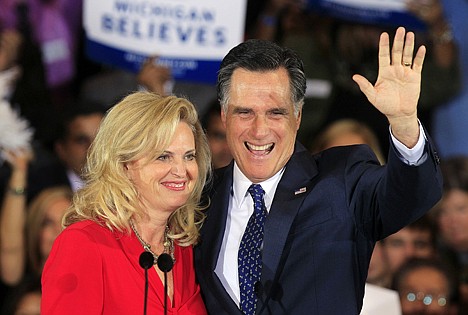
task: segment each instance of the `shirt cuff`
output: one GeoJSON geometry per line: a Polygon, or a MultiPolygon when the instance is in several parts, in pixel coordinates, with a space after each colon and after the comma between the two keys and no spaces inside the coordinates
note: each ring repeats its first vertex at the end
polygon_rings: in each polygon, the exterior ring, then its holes
{"type": "Polygon", "coordinates": [[[405,163],[409,165],[413,165],[416,166],[420,165],[425,162],[427,158],[427,154],[424,149],[425,149],[425,145],[427,138],[424,129],[418,120],[419,126],[419,137],[418,141],[414,147],[410,149],[394,137],[393,132],[392,134],[391,125],[389,128],[392,141],[399,154],[399,158],[405,163]]]}

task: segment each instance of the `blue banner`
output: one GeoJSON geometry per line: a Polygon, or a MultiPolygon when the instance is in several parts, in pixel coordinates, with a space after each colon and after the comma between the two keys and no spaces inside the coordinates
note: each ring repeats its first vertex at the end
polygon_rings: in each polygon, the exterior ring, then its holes
{"type": "MultiPolygon", "coordinates": [[[[221,60],[217,59],[213,60],[203,60],[187,59],[164,57],[158,57],[158,64],[166,66],[170,68],[172,72],[172,76],[175,80],[190,81],[211,84],[216,83],[217,77],[217,72],[220,66],[221,60]]],[[[86,54],[90,59],[100,63],[137,73],[140,69],[143,63],[149,57],[145,54],[118,49],[87,39],[86,44],[86,54]]]]}
{"type": "Polygon", "coordinates": [[[312,11],[346,21],[365,24],[388,26],[393,27],[402,26],[414,31],[421,30],[425,30],[426,27],[423,21],[422,21],[406,10],[404,0],[317,0],[308,0],[307,8],[312,11]]]}

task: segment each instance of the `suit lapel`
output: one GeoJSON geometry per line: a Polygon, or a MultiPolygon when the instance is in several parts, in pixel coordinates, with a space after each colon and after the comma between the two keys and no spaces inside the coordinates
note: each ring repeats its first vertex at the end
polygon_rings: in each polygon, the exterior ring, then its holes
{"type": "Polygon", "coordinates": [[[211,291],[217,296],[217,299],[226,310],[229,310],[229,314],[241,314],[240,310],[229,295],[215,272],[216,265],[218,260],[218,256],[222,245],[226,224],[230,193],[226,194],[226,192],[231,192],[233,177],[233,162],[227,168],[223,169],[222,179],[219,181],[215,181],[211,198],[211,202],[210,209],[202,230],[202,239],[207,243],[203,248],[205,257],[207,257],[206,261],[209,272],[207,276],[212,278],[210,283],[214,286],[211,291]]]}
{"type": "Polygon", "coordinates": [[[210,211],[208,215],[204,230],[205,230],[204,240],[205,239],[209,240],[210,246],[206,248],[209,259],[210,268],[214,269],[217,263],[218,256],[223,240],[226,224],[230,193],[226,195],[226,191],[230,192],[232,185],[232,168],[230,167],[226,170],[226,174],[221,182],[215,184],[214,192],[211,197],[210,211]]]}
{"type": "Polygon", "coordinates": [[[291,226],[305,198],[310,192],[312,188],[312,179],[317,173],[317,168],[315,162],[311,156],[302,145],[297,144],[295,152],[286,166],[285,171],[278,185],[269,214],[265,223],[265,234],[264,238],[262,279],[268,280],[272,280],[276,278],[279,266],[280,259],[282,255],[291,226]]]}

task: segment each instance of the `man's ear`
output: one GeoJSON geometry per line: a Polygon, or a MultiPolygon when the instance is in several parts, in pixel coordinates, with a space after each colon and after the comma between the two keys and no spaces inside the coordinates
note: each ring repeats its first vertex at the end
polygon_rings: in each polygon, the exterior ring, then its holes
{"type": "Polygon", "coordinates": [[[222,107],[221,112],[221,120],[224,127],[225,129],[226,127],[226,115],[222,107]]]}
{"type": "Polygon", "coordinates": [[[298,113],[296,120],[296,131],[298,130],[301,124],[302,114],[302,108],[301,108],[298,113]]]}

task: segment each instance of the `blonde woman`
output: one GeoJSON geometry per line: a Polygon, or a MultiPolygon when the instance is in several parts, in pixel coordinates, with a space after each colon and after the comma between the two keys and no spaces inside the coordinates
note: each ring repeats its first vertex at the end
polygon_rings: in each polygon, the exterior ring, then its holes
{"type": "Polygon", "coordinates": [[[329,148],[339,146],[361,144],[367,144],[373,151],[381,164],[385,164],[385,158],[376,134],[369,126],[362,122],[349,118],[337,120],[327,126],[315,139],[310,151],[315,154],[329,148]]]}
{"type": "Polygon", "coordinates": [[[26,224],[26,238],[28,263],[34,275],[40,278],[45,262],[49,255],[54,241],[61,231],[61,224],[63,216],[71,204],[73,193],[71,189],[67,186],[53,186],[43,190],[31,201],[28,212],[26,224]]]}
{"type": "Polygon", "coordinates": [[[54,186],[44,189],[32,199],[26,210],[26,198],[25,194],[8,196],[6,198],[13,199],[5,204],[3,211],[16,211],[18,219],[14,221],[12,217],[4,216],[5,221],[2,225],[7,239],[3,240],[3,245],[5,248],[11,244],[19,243],[15,249],[3,252],[1,257],[2,275],[2,279],[12,286],[17,285],[20,281],[25,280],[40,279],[44,264],[51,250],[53,243],[61,230],[61,222],[64,215],[71,204],[73,193],[69,187],[65,186],[54,186]],[[18,220],[21,224],[15,224],[18,220]]]}
{"type": "Polygon", "coordinates": [[[90,148],[84,175],[86,180],[86,186],[76,193],[70,212],[65,215],[63,223],[66,228],[57,239],[44,269],[42,281],[43,289],[42,314],[141,314],[147,308],[149,314],[162,314],[165,305],[169,314],[207,314],[194,273],[192,247],[198,241],[200,225],[204,217],[201,211],[200,199],[205,182],[211,173],[209,148],[194,106],[185,99],[172,96],[164,97],[148,92],[136,92],[126,97],[108,111],[90,148]],[[145,270],[139,264],[140,256],[145,250],[152,254],[155,265],[162,253],[168,254],[174,262],[173,268],[165,275],[156,265],[148,270],[149,287],[145,301],[145,270]],[[167,300],[164,284],[167,280],[167,300]]]}

